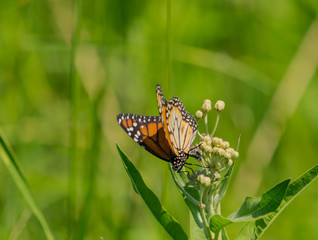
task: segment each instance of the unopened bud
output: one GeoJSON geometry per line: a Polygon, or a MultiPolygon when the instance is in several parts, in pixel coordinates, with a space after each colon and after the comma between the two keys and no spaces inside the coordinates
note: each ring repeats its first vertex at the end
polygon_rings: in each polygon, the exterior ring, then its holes
{"type": "Polygon", "coordinates": [[[221,142],[224,141],[220,138],[216,137],[215,136],[212,140],[213,145],[219,147],[221,142]]]}
{"type": "Polygon", "coordinates": [[[212,152],[220,156],[221,157],[223,157],[225,152],[225,150],[221,148],[217,147],[213,147],[212,152]]]}
{"type": "Polygon", "coordinates": [[[204,100],[204,102],[201,108],[203,112],[209,112],[210,111],[212,107],[211,106],[211,101],[209,99],[205,99],[207,100],[204,100]]]}
{"type": "Polygon", "coordinates": [[[205,149],[207,145],[206,142],[202,141],[200,145],[200,149],[204,151],[206,151],[203,149],[205,149]]]}
{"type": "Polygon", "coordinates": [[[225,150],[221,148],[219,148],[218,152],[219,156],[222,156],[220,157],[224,156],[225,152],[225,150]]]}
{"type": "Polygon", "coordinates": [[[226,151],[227,152],[231,154],[232,155],[235,150],[232,148],[227,148],[226,151]]]}
{"type": "Polygon", "coordinates": [[[230,148],[226,149],[227,152],[231,154],[231,158],[233,159],[237,159],[239,157],[239,153],[232,148],[230,148]]]}
{"type": "Polygon", "coordinates": [[[231,158],[231,154],[227,152],[224,152],[224,156],[223,154],[224,158],[229,159],[231,158]]]}
{"type": "Polygon", "coordinates": [[[212,152],[212,147],[206,144],[204,144],[203,151],[208,152],[212,152]]]}
{"type": "Polygon", "coordinates": [[[228,165],[229,167],[233,165],[233,160],[231,159],[228,160],[228,165]]]}
{"type": "Polygon", "coordinates": [[[223,141],[220,143],[220,147],[224,149],[230,148],[229,147],[230,145],[228,141],[223,141]]]}
{"type": "Polygon", "coordinates": [[[199,110],[195,113],[195,117],[199,120],[202,119],[203,115],[203,112],[199,110]]]}
{"type": "Polygon", "coordinates": [[[212,148],[210,145],[207,145],[206,149],[205,147],[206,152],[207,152],[211,153],[213,149],[212,148]]]}
{"type": "Polygon", "coordinates": [[[206,187],[210,186],[211,182],[211,179],[208,177],[202,174],[200,174],[197,178],[197,179],[201,185],[205,186],[206,187]]]}
{"type": "Polygon", "coordinates": [[[239,157],[239,153],[237,151],[233,151],[231,154],[231,155],[233,159],[237,159],[239,157]]]}
{"type": "Polygon", "coordinates": [[[205,98],[204,103],[207,103],[211,105],[211,100],[210,99],[206,99],[205,98]]]}
{"type": "Polygon", "coordinates": [[[220,112],[224,110],[225,106],[225,105],[224,101],[220,100],[219,100],[215,103],[214,108],[217,112],[220,112]]]}

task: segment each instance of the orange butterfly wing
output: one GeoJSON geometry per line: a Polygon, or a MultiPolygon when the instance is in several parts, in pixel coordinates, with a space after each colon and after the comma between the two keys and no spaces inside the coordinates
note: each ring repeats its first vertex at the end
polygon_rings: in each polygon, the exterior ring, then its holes
{"type": "Polygon", "coordinates": [[[160,116],[146,116],[131,114],[117,114],[117,120],[119,124],[131,138],[141,146],[154,155],[166,161],[170,161],[173,156],[172,152],[168,143],[166,139],[161,118],[160,116]]]}

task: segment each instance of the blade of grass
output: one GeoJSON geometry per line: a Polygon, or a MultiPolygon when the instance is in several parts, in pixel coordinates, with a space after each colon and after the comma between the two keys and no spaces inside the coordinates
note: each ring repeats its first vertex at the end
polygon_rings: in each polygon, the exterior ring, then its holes
{"type": "Polygon", "coordinates": [[[69,184],[68,188],[69,194],[69,235],[72,239],[75,233],[76,221],[76,216],[78,215],[77,196],[77,186],[78,158],[78,132],[78,128],[77,124],[79,103],[80,87],[80,82],[79,78],[76,73],[75,60],[76,56],[76,52],[78,44],[81,25],[81,0],[75,0],[76,20],[76,24],[72,38],[71,50],[70,67],[70,92],[71,104],[70,129],[70,150],[69,154],[70,158],[69,167],[69,184]]]}
{"type": "Polygon", "coordinates": [[[22,172],[22,168],[20,167],[15,155],[8,142],[5,138],[3,134],[0,129],[0,156],[11,175],[15,183],[19,189],[23,197],[29,206],[31,210],[40,223],[45,235],[48,240],[53,240],[54,237],[51,231],[42,211],[37,205],[30,189],[24,176],[22,172]]]}
{"type": "Polygon", "coordinates": [[[165,45],[166,51],[166,57],[165,61],[166,65],[166,86],[167,88],[169,84],[167,84],[171,81],[172,73],[172,22],[171,22],[173,10],[172,12],[172,0],[167,0],[167,9],[166,29],[166,47],[165,45]]]}
{"type": "MultiPolygon", "coordinates": [[[[165,58],[166,76],[165,81],[166,79],[165,86],[168,94],[169,86],[169,82],[171,81],[172,75],[172,25],[171,21],[173,12],[173,0],[167,0],[166,3],[166,19],[165,50],[165,58]]],[[[167,203],[168,189],[169,178],[168,177],[168,171],[167,167],[163,165],[162,186],[161,202],[165,205],[167,203]]],[[[162,230],[160,228],[160,239],[165,239],[165,236],[162,230]]]]}
{"type": "Polygon", "coordinates": [[[88,228],[88,224],[89,218],[91,213],[92,201],[94,197],[96,176],[98,164],[100,145],[101,134],[102,132],[100,123],[98,115],[98,110],[99,104],[102,99],[105,87],[104,87],[96,99],[97,100],[93,100],[92,107],[92,121],[91,119],[92,125],[92,140],[91,149],[89,152],[89,157],[86,159],[90,162],[86,165],[88,166],[87,172],[88,171],[87,179],[87,183],[84,201],[82,207],[80,214],[76,235],[76,239],[84,239],[88,228]]]}

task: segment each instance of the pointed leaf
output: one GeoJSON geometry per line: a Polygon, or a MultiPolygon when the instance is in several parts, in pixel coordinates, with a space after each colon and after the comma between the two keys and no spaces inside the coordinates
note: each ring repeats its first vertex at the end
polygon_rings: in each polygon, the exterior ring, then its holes
{"type": "Polygon", "coordinates": [[[190,239],[193,240],[206,240],[206,235],[205,237],[204,231],[203,229],[199,227],[197,223],[191,215],[190,218],[190,239]]]}
{"type": "Polygon", "coordinates": [[[173,170],[171,165],[169,165],[169,168],[174,181],[179,191],[182,195],[184,200],[191,212],[193,217],[197,224],[200,228],[203,228],[203,221],[200,213],[199,204],[200,204],[199,199],[199,192],[196,188],[189,186],[186,185],[186,181],[187,181],[186,177],[181,174],[178,174],[174,171],[173,170]]]}
{"type": "Polygon", "coordinates": [[[254,221],[261,218],[270,213],[274,212],[279,206],[285,195],[290,179],[288,179],[278,184],[258,198],[252,197],[247,197],[241,206],[238,211],[232,214],[227,218],[225,218],[219,215],[215,215],[211,217],[210,223],[210,227],[213,232],[218,232],[227,225],[234,222],[254,221]]]}
{"type": "Polygon", "coordinates": [[[220,184],[220,186],[217,193],[216,193],[214,202],[215,206],[216,207],[223,198],[225,195],[229,184],[233,169],[234,165],[235,164],[233,164],[226,173],[223,179],[220,184]]]}
{"type": "Polygon", "coordinates": [[[255,225],[254,222],[247,222],[242,228],[239,234],[235,239],[236,240],[254,240],[255,225]]]}
{"type": "MultiPolygon", "coordinates": [[[[290,183],[287,189],[286,194],[278,209],[276,211],[269,215],[263,218],[258,220],[255,222],[253,222],[253,236],[249,239],[254,239],[256,240],[260,238],[272,223],[283,210],[307,187],[315,180],[317,179],[318,173],[318,164],[297,179],[290,183]]],[[[242,231],[240,232],[238,237],[240,237],[243,233],[245,236],[245,232],[251,230],[251,226],[246,225],[242,227],[242,231]],[[248,230],[244,229],[248,227],[248,230]]],[[[240,239],[245,239],[243,238],[237,238],[240,239]]]]}
{"type": "Polygon", "coordinates": [[[279,206],[285,195],[290,179],[288,179],[278,184],[268,191],[263,194],[261,198],[247,197],[243,203],[238,211],[233,214],[230,218],[233,221],[252,221],[264,216],[265,215],[276,210],[279,206]]]}
{"type": "MultiPolygon", "coordinates": [[[[190,210],[195,221],[198,226],[202,229],[204,224],[203,223],[202,216],[201,218],[199,206],[193,203],[193,201],[192,201],[183,194],[183,197],[185,202],[190,210]]],[[[192,187],[186,187],[183,189],[195,199],[199,201],[199,194],[198,190],[192,187]]]]}
{"type": "Polygon", "coordinates": [[[173,239],[178,239],[183,240],[188,238],[186,234],[179,223],[167,212],[161,204],[157,196],[147,187],[142,178],[139,172],[125,154],[121,150],[118,145],[116,145],[119,153],[121,157],[125,168],[131,180],[135,190],[142,198],[153,214],[158,221],[164,228],[173,239]]]}

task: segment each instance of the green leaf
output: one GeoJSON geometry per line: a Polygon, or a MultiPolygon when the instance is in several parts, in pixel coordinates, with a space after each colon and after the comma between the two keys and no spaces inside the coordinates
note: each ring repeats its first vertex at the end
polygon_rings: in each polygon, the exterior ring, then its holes
{"type": "Polygon", "coordinates": [[[253,227],[249,225],[244,226],[239,234],[237,239],[243,239],[245,238],[239,238],[243,235],[245,235],[245,232],[251,232],[252,230],[253,236],[249,239],[254,239],[256,240],[260,238],[272,223],[285,208],[307,187],[317,178],[318,174],[318,164],[297,179],[290,183],[287,189],[285,196],[278,209],[274,212],[267,216],[252,223],[253,227]]]}
{"type": "Polygon", "coordinates": [[[190,217],[190,239],[193,240],[206,240],[206,237],[203,229],[199,227],[197,223],[193,217],[191,215],[190,217]]]}
{"type": "Polygon", "coordinates": [[[55,239],[50,229],[42,211],[37,205],[35,201],[31,191],[23,174],[20,166],[15,156],[15,155],[8,142],[4,137],[0,130],[0,156],[11,175],[14,181],[31,210],[40,223],[47,239],[51,240],[55,239]]]}
{"type": "Polygon", "coordinates": [[[235,239],[236,240],[250,240],[254,239],[255,226],[254,222],[247,222],[242,228],[239,234],[235,239]]]}
{"type": "Polygon", "coordinates": [[[221,200],[222,200],[225,195],[229,184],[233,169],[234,165],[235,164],[233,164],[226,173],[223,179],[220,184],[218,191],[215,196],[214,205],[215,208],[217,208],[217,206],[221,200]]]}
{"type": "Polygon", "coordinates": [[[183,240],[188,238],[186,234],[179,223],[166,211],[155,194],[147,187],[142,178],[139,172],[128,158],[122,151],[116,143],[116,145],[119,153],[122,159],[125,168],[130,178],[136,192],[140,195],[155,217],[173,239],[178,239],[183,240]]]}
{"type": "Polygon", "coordinates": [[[254,221],[261,218],[270,213],[274,212],[279,206],[285,195],[290,179],[288,179],[278,184],[258,198],[252,197],[247,197],[239,209],[239,210],[232,214],[227,218],[225,218],[219,215],[215,215],[211,217],[210,223],[210,227],[213,232],[218,232],[227,225],[234,222],[254,221]]]}
{"type": "Polygon", "coordinates": [[[170,163],[169,167],[171,174],[176,185],[179,191],[182,195],[184,200],[192,214],[193,217],[197,224],[200,228],[203,228],[203,221],[200,213],[199,204],[200,206],[199,197],[199,190],[193,187],[189,186],[186,185],[186,179],[183,173],[179,174],[175,172],[172,168],[171,164],[170,163]]]}
{"type": "MultiPolygon", "coordinates": [[[[193,217],[197,225],[202,229],[204,224],[203,223],[202,216],[201,218],[199,206],[193,203],[186,195],[182,194],[185,202],[187,205],[192,214],[193,217]]],[[[196,189],[192,187],[185,187],[184,190],[195,199],[199,201],[199,191],[196,189]]]]}
{"type": "Polygon", "coordinates": [[[224,227],[221,231],[221,239],[224,240],[229,240],[229,239],[226,232],[225,228],[224,227]]]}
{"type": "Polygon", "coordinates": [[[220,231],[222,229],[227,225],[233,223],[233,221],[227,218],[225,218],[217,214],[213,216],[212,215],[210,222],[210,227],[212,231],[213,232],[215,233],[220,231]]]}
{"type": "Polygon", "coordinates": [[[238,211],[233,214],[230,218],[235,222],[240,221],[252,221],[260,218],[267,214],[276,210],[279,206],[285,195],[290,179],[288,179],[278,184],[268,191],[263,194],[261,198],[247,197],[243,203],[238,211]]]}

